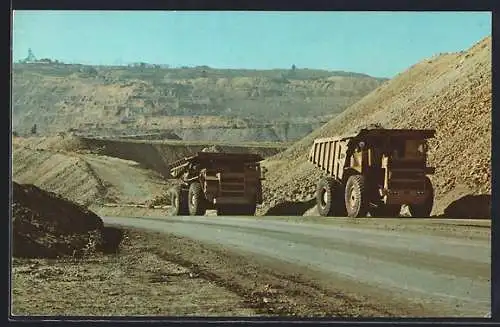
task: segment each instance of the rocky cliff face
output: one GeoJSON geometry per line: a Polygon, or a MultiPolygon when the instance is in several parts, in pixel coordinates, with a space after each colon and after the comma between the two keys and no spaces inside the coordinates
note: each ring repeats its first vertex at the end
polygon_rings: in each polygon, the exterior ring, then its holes
{"type": "Polygon", "coordinates": [[[360,74],[309,70],[273,70],[269,71],[221,70],[206,68],[171,69],[150,67],[143,68],[125,67],[87,67],[79,65],[45,64],[15,64],[13,71],[13,126],[15,131],[21,134],[29,134],[36,123],[38,135],[52,134],[72,128],[95,135],[107,134],[122,135],[131,131],[172,130],[189,140],[222,139],[228,141],[270,141],[299,139],[316,128],[318,123],[327,121],[329,115],[339,113],[381,84],[384,80],[360,74]]]}

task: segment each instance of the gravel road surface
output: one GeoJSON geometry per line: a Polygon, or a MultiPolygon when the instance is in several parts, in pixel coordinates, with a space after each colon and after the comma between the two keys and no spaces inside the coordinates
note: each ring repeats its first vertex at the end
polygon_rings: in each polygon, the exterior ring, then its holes
{"type": "MultiPolygon", "coordinates": [[[[262,219],[253,219],[234,217],[200,217],[129,218],[117,217],[102,217],[106,223],[166,232],[204,242],[222,245],[226,248],[293,264],[298,267],[305,267],[321,274],[323,281],[334,283],[339,288],[372,298],[381,297],[411,306],[420,306],[423,312],[427,311],[444,316],[484,316],[490,309],[490,264],[491,260],[489,228],[471,222],[479,231],[478,235],[469,236],[454,232],[437,234],[429,232],[427,228],[402,230],[396,227],[406,224],[403,218],[384,221],[385,229],[363,224],[346,225],[331,219],[323,224],[304,221],[286,221],[269,217],[262,219]]],[[[466,229],[467,223],[442,224],[466,229]]],[[[412,219],[412,224],[419,220],[412,219]]],[[[429,225],[423,221],[422,226],[429,225]]]]}

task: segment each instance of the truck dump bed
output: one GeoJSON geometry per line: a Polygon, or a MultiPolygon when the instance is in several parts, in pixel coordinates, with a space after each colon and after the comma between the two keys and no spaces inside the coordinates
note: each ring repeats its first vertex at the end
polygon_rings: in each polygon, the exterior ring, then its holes
{"type": "Polygon", "coordinates": [[[184,168],[190,164],[200,164],[202,167],[206,164],[210,162],[225,162],[244,163],[248,163],[259,162],[263,160],[262,156],[258,154],[244,153],[228,153],[206,152],[198,152],[196,155],[184,158],[176,161],[169,165],[169,169],[173,177],[177,177],[184,169],[184,168]]]}
{"type": "Polygon", "coordinates": [[[427,139],[435,137],[435,130],[397,129],[361,129],[359,133],[341,137],[338,136],[334,137],[321,138],[315,139],[312,147],[310,151],[308,160],[316,166],[330,174],[337,176],[341,176],[341,171],[343,168],[347,150],[351,141],[373,140],[390,138],[419,139],[427,139]]]}
{"type": "Polygon", "coordinates": [[[324,138],[315,140],[309,154],[309,161],[322,170],[326,171],[327,174],[340,175],[343,168],[342,154],[345,156],[347,145],[346,139],[337,137],[332,137],[330,138],[324,138]]]}

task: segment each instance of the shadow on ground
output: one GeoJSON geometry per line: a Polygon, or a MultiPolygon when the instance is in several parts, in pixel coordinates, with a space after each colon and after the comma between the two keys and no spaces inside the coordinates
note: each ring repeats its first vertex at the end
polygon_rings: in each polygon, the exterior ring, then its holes
{"type": "Polygon", "coordinates": [[[436,218],[464,219],[491,219],[491,194],[482,194],[480,195],[466,195],[452,202],[444,211],[442,215],[436,216],[436,218]]]}
{"type": "Polygon", "coordinates": [[[285,201],[281,202],[274,206],[268,209],[264,216],[301,216],[316,205],[316,201],[314,198],[307,201],[285,201]]]}
{"type": "MultiPolygon", "coordinates": [[[[491,219],[491,194],[482,194],[480,195],[466,195],[452,202],[444,209],[443,214],[431,216],[432,218],[447,219],[491,219]]],[[[316,201],[314,198],[307,201],[283,201],[270,208],[264,214],[264,216],[302,216],[316,205],[316,201]]],[[[400,216],[402,218],[409,216],[409,214],[404,208],[400,216]]]]}
{"type": "Polygon", "coordinates": [[[107,226],[103,228],[102,233],[103,241],[102,246],[100,250],[104,253],[109,254],[113,254],[118,252],[119,248],[124,236],[124,234],[122,230],[118,228],[114,227],[107,226]]]}

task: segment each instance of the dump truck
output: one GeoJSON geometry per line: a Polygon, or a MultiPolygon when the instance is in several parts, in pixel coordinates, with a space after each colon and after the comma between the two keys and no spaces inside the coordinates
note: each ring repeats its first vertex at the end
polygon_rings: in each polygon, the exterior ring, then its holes
{"type": "Polygon", "coordinates": [[[376,217],[397,217],[401,212],[402,205],[408,205],[411,216],[416,217],[429,217],[433,208],[434,198],[434,191],[431,181],[427,175],[434,174],[436,168],[427,166],[428,139],[435,137],[435,130],[393,129],[377,128],[373,129],[361,129],[357,134],[341,137],[331,137],[315,139],[309,154],[309,161],[324,172],[324,176],[319,180],[316,190],[316,199],[318,212],[322,216],[346,216],[354,218],[367,216],[376,217]]]}
{"type": "Polygon", "coordinates": [[[195,155],[183,158],[169,165],[171,175],[181,182],[171,192],[171,200],[174,215],[193,215],[200,216],[205,215],[206,210],[213,209],[217,210],[217,215],[254,215],[258,204],[262,204],[262,182],[264,178],[260,163],[263,159],[260,155],[249,153],[233,153],[199,152],[195,155]]]}

